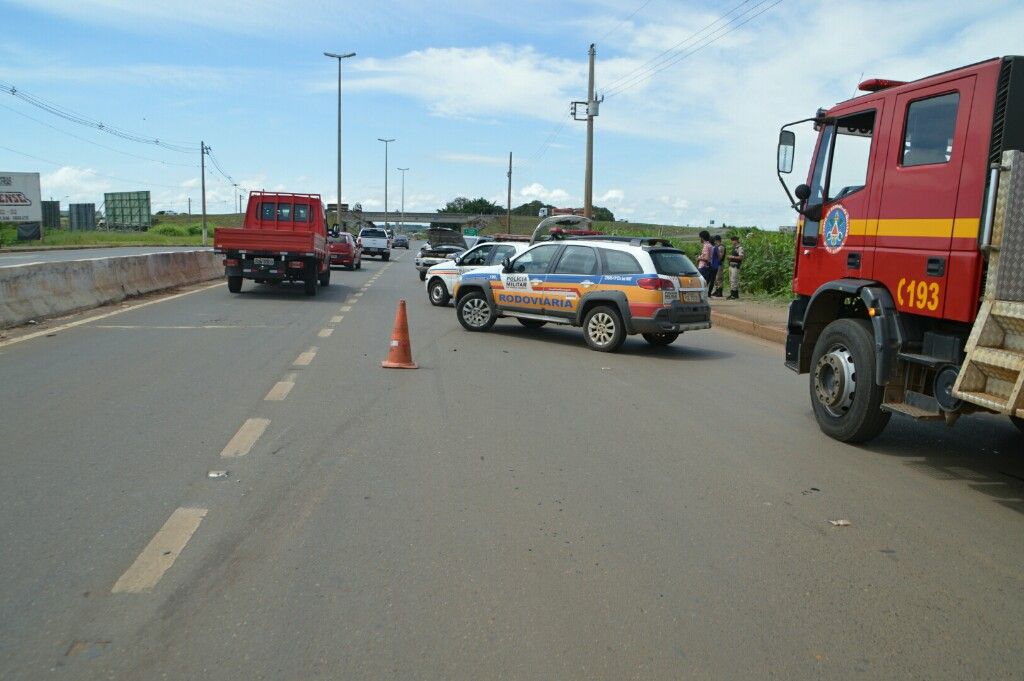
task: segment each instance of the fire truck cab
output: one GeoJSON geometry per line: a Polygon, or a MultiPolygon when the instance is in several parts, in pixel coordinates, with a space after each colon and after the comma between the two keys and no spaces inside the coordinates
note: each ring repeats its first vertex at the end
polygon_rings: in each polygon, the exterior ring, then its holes
{"type": "Polygon", "coordinates": [[[795,239],[794,298],[790,306],[785,365],[798,372],[810,374],[810,397],[820,428],[832,437],[853,443],[877,436],[894,413],[953,422],[963,413],[982,410],[1007,414],[1024,431],[1024,156],[1024,58],[1005,56],[907,83],[872,78],[859,85],[864,94],[781,128],[778,151],[779,179],[799,217],[795,239]],[[813,125],[818,135],[806,181],[791,193],[782,175],[792,172],[795,140],[792,125],[813,125]]]}

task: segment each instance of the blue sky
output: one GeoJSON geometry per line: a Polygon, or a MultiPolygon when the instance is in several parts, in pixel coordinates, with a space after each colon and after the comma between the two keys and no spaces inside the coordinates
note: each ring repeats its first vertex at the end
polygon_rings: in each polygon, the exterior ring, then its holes
{"type": "MultiPolygon", "coordinates": [[[[225,171],[244,187],[335,194],[336,66],[322,51],[356,51],[345,70],[344,200],[379,210],[383,200],[383,146],[376,138],[391,137],[390,206],[400,202],[400,167],[406,167],[406,210],[434,210],[454,196],[484,196],[504,205],[507,153],[514,153],[513,204],[539,199],[566,207],[582,204],[585,124],[568,119],[568,102],[586,97],[586,46],[597,41],[597,89],[610,93],[596,122],[594,201],[631,220],[677,224],[738,223],[773,228],[793,221],[774,173],[774,146],[779,125],[851,96],[862,75],[912,79],[992,56],[1023,53],[1024,3],[990,0],[969,3],[916,1],[816,2],[757,0],[678,2],[655,0],[398,2],[187,0],[172,3],[143,0],[2,0],[5,29],[0,51],[0,81],[109,125],[196,146],[204,138],[225,171]],[[614,85],[653,58],[710,25],[708,46],[618,93],[614,85]],[[727,34],[730,17],[747,18],[768,10],[727,34]]],[[[151,189],[155,207],[183,211],[189,196],[198,206],[198,157],[128,142],[76,126],[0,92],[1,145],[0,170],[41,171],[43,197],[101,203],[103,191],[151,189]]],[[[234,190],[213,172],[207,178],[211,212],[227,212],[234,190]]]]}

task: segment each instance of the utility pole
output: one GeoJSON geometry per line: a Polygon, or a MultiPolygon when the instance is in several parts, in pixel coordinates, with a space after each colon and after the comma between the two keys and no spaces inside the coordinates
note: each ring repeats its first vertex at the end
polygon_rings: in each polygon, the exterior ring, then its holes
{"type": "Polygon", "coordinates": [[[506,229],[508,233],[511,233],[511,202],[512,180],[512,153],[510,150],[509,159],[509,163],[507,175],[508,180],[507,189],[507,204],[506,229]]]}
{"type": "Polygon", "coordinates": [[[593,138],[594,118],[596,105],[594,92],[595,66],[596,49],[594,44],[591,44],[589,50],[589,67],[587,113],[587,138],[584,197],[584,217],[592,218],[592,192],[593,170],[593,138]]]}
{"type": "Polygon", "coordinates": [[[385,172],[384,179],[385,183],[384,200],[384,227],[387,228],[388,218],[388,145],[396,140],[393,138],[379,138],[377,139],[385,144],[385,172]]]}
{"type": "Polygon", "coordinates": [[[402,232],[404,233],[404,210],[405,176],[405,172],[409,170],[409,168],[397,168],[402,174],[401,206],[401,216],[400,227],[402,232]]]}
{"type": "Polygon", "coordinates": [[[201,201],[202,205],[202,245],[207,246],[207,223],[206,202],[205,179],[205,156],[208,150],[204,141],[201,140],[201,187],[202,197],[201,201]]]}
{"type": "Polygon", "coordinates": [[[337,177],[336,222],[337,226],[341,224],[342,180],[342,60],[348,58],[354,57],[356,53],[338,54],[326,52],[322,53],[327,57],[337,59],[338,63],[338,99],[337,108],[338,112],[337,121],[337,177]]]}
{"type": "Polygon", "coordinates": [[[191,226],[191,219],[192,215],[191,210],[191,196],[187,197],[188,203],[188,209],[189,223],[191,226]]]}

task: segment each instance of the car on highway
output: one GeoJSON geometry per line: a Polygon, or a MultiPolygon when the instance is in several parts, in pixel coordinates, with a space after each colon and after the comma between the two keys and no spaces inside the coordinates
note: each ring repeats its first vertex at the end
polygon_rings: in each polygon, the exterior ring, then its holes
{"type": "Polygon", "coordinates": [[[391,240],[384,228],[369,227],[361,230],[357,239],[357,242],[362,249],[363,254],[370,256],[378,256],[384,261],[390,260],[391,240]]]}
{"type": "Polygon", "coordinates": [[[428,298],[434,306],[446,306],[451,301],[451,296],[463,274],[475,268],[500,263],[506,258],[512,257],[528,248],[529,244],[523,240],[519,242],[485,242],[477,245],[450,261],[445,261],[428,268],[425,279],[428,298]]]}
{"type": "Polygon", "coordinates": [[[319,286],[329,286],[331,271],[328,255],[325,213],[320,195],[277,192],[252,191],[241,228],[218,227],[214,233],[214,251],[224,255],[223,263],[229,291],[239,294],[244,279],[254,280],[258,283],[277,283],[283,281],[303,282],[306,295],[316,295],[319,286]]]}
{"type": "Polygon", "coordinates": [[[353,236],[348,232],[333,230],[328,233],[328,245],[331,266],[341,266],[351,270],[361,269],[362,248],[353,236]]]}
{"type": "Polygon", "coordinates": [[[414,266],[418,272],[421,280],[425,280],[427,270],[434,265],[454,258],[470,248],[460,231],[448,228],[430,228],[427,233],[427,243],[421,247],[414,261],[414,266]]]}
{"type": "Polygon", "coordinates": [[[641,334],[650,345],[663,346],[672,343],[685,331],[711,328],[710,308],[704,283],[696,267],[683,252],[658,239],[610,237],[568,238],[537,243],[523,252],[496,265],[480,267],[463,274],[454,292],[457,318],[465,329],[476,332],[490,329],[499,317],[513,317],[527,328],[538,328],[550,323],[582,327],[587,345],[597,351],[612,352],[620,349],[627,335],[641,334]]]}
{"type": "Polygon", "coordinates": [[[409,236],[403,233],[395,234],[392,241],[392,248],[403,248],[408,250],[410,247],[409,236]]]}

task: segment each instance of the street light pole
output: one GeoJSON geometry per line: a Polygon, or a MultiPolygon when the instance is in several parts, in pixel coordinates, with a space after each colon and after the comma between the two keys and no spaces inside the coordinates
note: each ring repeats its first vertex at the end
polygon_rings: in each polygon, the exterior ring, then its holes
{"type": "Polygon", "coordinates": [[[409,170],[409,168],[396,168],[402,172],[402,181],[401,204],[401,216],[400,227],[402,232],[404,233],[404,200],[405,178],[405,172],[409,170]]]}
{"type": "Polygon", "coordinates": [[[343,54],[339,54],[324,52],[324,56],[338,60],[338,102],[337,107],[338,111],[337,122],[337,177],[336,222],[337,226],[341,224],[342,181],[342,60],[348,58],[355,56],[354,52],[343,54]]]}
{"type": "Polygon", "coordinates": [[[377,139],[385,144],[385,171],[384,178],[385,182],[384,201],[384,227],[387,228],[388,218],[388,145],[396,140],[393,138],[379,138],[377,139]]]}

